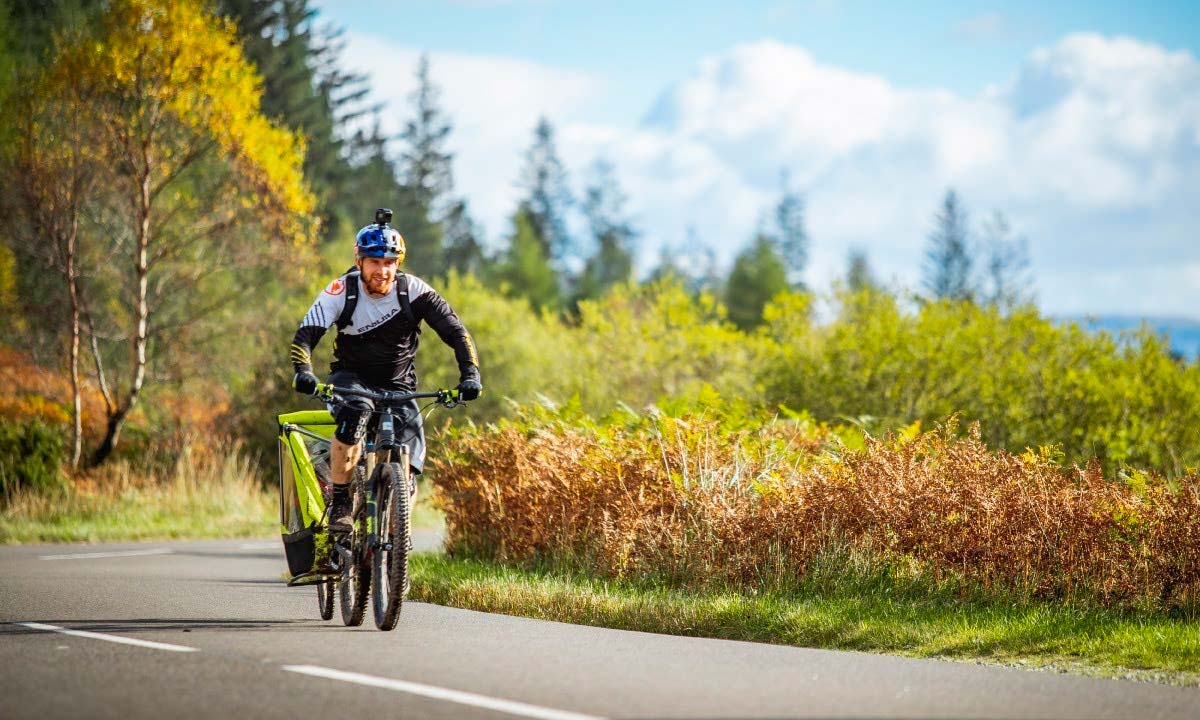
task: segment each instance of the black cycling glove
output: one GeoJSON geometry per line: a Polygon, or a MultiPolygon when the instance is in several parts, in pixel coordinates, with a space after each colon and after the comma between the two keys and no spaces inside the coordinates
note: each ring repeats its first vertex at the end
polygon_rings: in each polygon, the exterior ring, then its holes
{"type": "Polygon", "coordinates": [[[484,389],[484,385],[481,384],[478,377],[466,377],[458,381],[458,396],[465,400],[475,400],[484,389]]]}
{"type": "Polygon", "coordinates": [[[301,370],[295,374],[293,381],[293,387],[297,392],[308,395],[315,395],[318,383],[318,378],[310,371],[301,370]]]}

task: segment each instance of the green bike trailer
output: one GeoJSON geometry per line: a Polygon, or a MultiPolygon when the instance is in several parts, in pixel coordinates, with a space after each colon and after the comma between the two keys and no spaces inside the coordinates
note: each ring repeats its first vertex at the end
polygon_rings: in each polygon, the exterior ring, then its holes
{"type": "Polygon", "coordinates": [[[321,581],[320,560],[328,556],[329,537],[322,523],[331,490],[329,464],[330,441],[336,425],[332,416],[327,410],[307,410],[278,415],[279,429],[278,445],[279,467],[280,517],[281,533],[292,584],[321,581]],[[317,552],[322,547],[326,552],[317,552]]]}

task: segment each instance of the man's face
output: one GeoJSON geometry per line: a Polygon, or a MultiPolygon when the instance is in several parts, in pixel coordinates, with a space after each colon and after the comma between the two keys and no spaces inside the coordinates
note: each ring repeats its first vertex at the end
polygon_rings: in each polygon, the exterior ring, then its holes
{"type": "Polygon", "coordinates": [[[398,263],[395,258],[367,258],[358,258],[357,264],[361,272],[361,276],[368,293],[375,297],[385,295],[391,290],[396,278],[398,263]]]}

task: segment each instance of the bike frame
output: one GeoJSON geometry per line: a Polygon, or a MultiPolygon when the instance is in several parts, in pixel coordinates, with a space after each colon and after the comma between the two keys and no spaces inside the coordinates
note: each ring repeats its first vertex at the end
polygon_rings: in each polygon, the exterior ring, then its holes
{"type": "Polygon", "coordinates": [[[408,393],[389,391],[375,391],[338,387],[326,384],[318,384],[316,396],[338,405],[339,396],[355,396],[373,400],[377,405],[371,414],[378,417],[377,422],[369,423],[367,435],[363,442],[363,456],[366,460],[367,478],[371,477],[377,464],[391,462],[392,454],[399,446],[396,440],[395,422],[396,406],[413,400],[432,399],[447,408],[454,407],[459,403],[456,391],[443,390],[408,393]]]}
{"type": "MultiPolygon", "coordinates": [[[[339,387],[328,384],[318,384],[315,396],[334,404],[341,404],[346,396],[359,396],[373,400],[376,404],[363,446],[362,456],[366,472],[362,498],[366,524],[365,542],[360,547],[348,536],[329,537],[331,543],[324,552],[329,552],[331,561],[338,567],[352,560],[355,552],[372,553],[379,545],[376,524],[376,489],[371,485],[377,466],[392,460],[397,449],[404,446],[396,440],[395,419],[399,405],[413,400],[431,399],[448,408],[458,405],[460,401],[456,390],[411,393],[392,391],[373,391],[339,387]]],[[[289,585],[318,583],[336,576],[314,571],[300,574],[290,580],[289,585]]],[[[297,433],[324,442],[332,442],[332,437],[325,437],[293,423],[286,423],[280,428],[289,433],[297,433]]],[[[324,531],[323,518],[315,529],[324,531]]]]}
{"type": "Polygon", "coordinates": [[[376,524],[376,508],[377,490],[371,483],[378,465],[392,461],[394,452],[402,446],[396,440],[395,418],[398,406],[413,400],[432,399],[448,409],[459,405],[458,393],[454,390],[440,390],[429,392],[415,392],[377,391],[340,387],[329,384],[318,384],[316,396],[334,404],[341,404],[339,396],[355,396],[373,400],[377,406],[370,412],[376,419],[368,424],[367,434],[363,441],[363,458],[365,466],[367,485],[364,489],[364,497],[367,527],[367,551],[373,551],[379,547],[376,524]]]}

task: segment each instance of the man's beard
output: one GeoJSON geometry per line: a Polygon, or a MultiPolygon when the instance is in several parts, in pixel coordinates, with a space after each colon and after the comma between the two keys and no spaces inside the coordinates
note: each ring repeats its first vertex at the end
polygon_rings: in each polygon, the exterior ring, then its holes
{"type": "Polygon", "coordinates": [[[369,293],[377,295],[382,295],[388,293],[394,284],[395,279],[385,279],[377,275],[366,279],[366,286],[369,293]]]}

